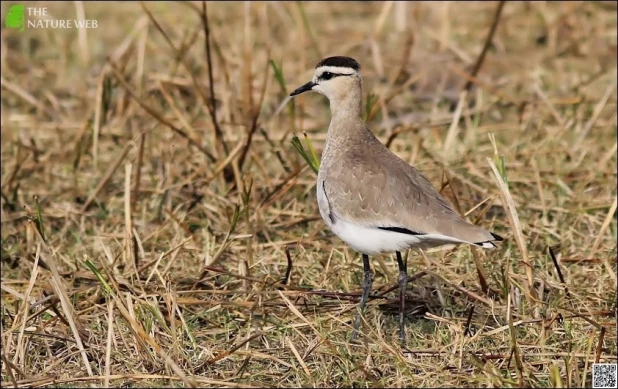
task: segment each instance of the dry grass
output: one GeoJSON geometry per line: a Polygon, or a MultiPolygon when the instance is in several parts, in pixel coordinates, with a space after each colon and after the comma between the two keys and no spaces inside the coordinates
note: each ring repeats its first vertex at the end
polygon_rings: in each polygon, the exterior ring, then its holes
{"type": "MultiPolygon", "coordinates": [[[[616,362],[616,4],[611,2],[507,3],[479,74],[469,76],[483,45],[498,3],[208,3],[209,43],[206,47],[202,3],[102,3],[47,3],[50,16],[64,20],[80,13],[99,22],[96,30],[2,30],[2,386],[278,386],[432,387],[589,386],[592,362],[616,362]],[[347,54],[361,61],[371,129],[395,152],[420,168],[469,219],[507,238],[497,251],[477,252],[465,247],[409,256],[410,272],[425,270],[430,274],[411,283],[406,347],[397,342],[396,291],[371,300],[365,317],[363,345],[348,344],[362,273],[359,257],[323,227],[315,204],[315,175],[291,144],[292,135],[306,132],[319,154],[329,118],[328,101],[317,95],[304,95],[274,115],[287,93],[308,80],[314,65],[323,55],[347,54]],[[287,269],[287,254],[293,263],[289,285],[279,284],[287,269]],[[464,101],[459,98],[467,80],[474,85],[464,101]],[[483,290],[475,263],[479,264],[488,289],[483,290]]],[[[397,283],[394,257],[374,258],[375,289],[383,291],[397,283]]]]}

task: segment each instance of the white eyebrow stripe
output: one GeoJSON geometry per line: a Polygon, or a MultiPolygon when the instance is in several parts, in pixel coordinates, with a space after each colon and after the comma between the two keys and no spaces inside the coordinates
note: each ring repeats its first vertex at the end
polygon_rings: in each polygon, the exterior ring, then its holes
{"type": "Polygon", "coordinates": [[[334,74],[347,75],[352,75],[356,73],[357,73],[353,68],[347,67],[324,66],[322,66],[318,68],[317,68],[315,72],[317,74],[322,74],[325,72],[330,72],[334,74]]]}

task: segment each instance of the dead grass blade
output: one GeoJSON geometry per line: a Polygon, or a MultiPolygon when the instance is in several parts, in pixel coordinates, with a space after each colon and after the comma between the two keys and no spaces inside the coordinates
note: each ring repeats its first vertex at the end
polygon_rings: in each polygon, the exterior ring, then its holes
{"type": "Polygon", "coordinates": [[[211,40],[207,9],[207,2],[202,0],[202,11],[201,18],[205,36],[205,49],[208,67],[208,72],[210,96],[210,108],[209,110],[215,131],[216,139],[223,148],[227,156],[229,154],[228,147],[224,139],[222,131],[217,118],[217,113],[214,81],[213,74],[213,67],[211,53],[210,40],[211,40]]]}
{"type": "Polygon", "coordinates": [[[55,259],[52,254],[47,262],[49,265],[52,273],[52,277],[49,281],[55,293],[58,297],[66,319],[72,332],[77,346],[80,352],[84,365],[89,376],[93,377],[93,372],[85,349],[82,342],[81,334],[85,333],[83,327],[80,323],[78,328],[78,320],[73,307],[70,301],[63,281],[58,272],[55,259]]]}
{"type": "Polygon", "coordinates": [[[185,116],[181,112],[177,106],[174,100],[161,80],[159,80],[158,85],[159,89],[169,106],[172,112],[173,112],[177,119],[182,125],[186,131],[190,136],[195,136],[195,131],[185,116]]]}
{"type": "Polygon", "coordinates": [[[75,145],[74,152],[75,156],[73,160],[73,170],[76,171],[78,170],[83,152],[86,148],[85,142],[87,138],[86,134],[87,134],[88,130],[92,128],[92,120],[90,117],[84,121],[84,123],[75,138],[75,145]]]}
{"type": "Polygon", "coordinates": [[[44,105],[40,100],[36,98],[18,85],[12,82],[7,80],[2,76],[0,76],[0,85],[20,98],[26,102],[39,110],[45,114],[51,119],[58,117],[56,113],[44,105]]]}
{"type": "MultiPolygon", "coordinates": [[[[298,352],[298,351],[294,345],[294,343],[290,341],[289,337],[286,341],[288,346],[291,350],[299,363],[301,366],[307,377],[310,381],[313,381],[311,378],[311,373],[303,359],[298,352]]],[[[312,382],[312,386],[315,387],[315,384],[312,382]]]]}
{"type": "Polygon", "coordinates": [[[246,143],[239,157],[238,164],[238,168],[241,172],[244,165],[245,159],[247,155],[252,143],[253,137],[258,128],[258,120],[264,100],[266,89],[268,83],[269,75],[269,63],[271,63],[270,54],[266,55],[267,61],[266,66],[265,64],[264,78],[261,89],[259,101],[257,105],[254,109],[253,116],[250,128],[248,132],[246,143]]]}
{"type": "Polygon", "coordinates": [[[548,247],[548,251],[551,259],[553,263],[560,281],[565,287],[565,294],[570,301],[571,297],[566,283],[561,270],[559,264],[553,251],[552,247],[548,247]]]}
{"type": "MultiPolygon", "coordinates": [[[[5,364],[7,373],[8,373],[10,381],[13,383],[13,387],[17,389],[18,385],[17,382],[13,373],[13,369],[14,370],[19,373],[19,368],[9,360],[7,356],[6,357],[5,352],[2,352],[2,359],[5,364]]],[[[26,378],[25,375],[24,376],[22,372],[22,377],[26,378]]]]}
{"type": "MultiPolygon", "coordinates": [[[[506,2],[505,0],[498,1],[499,2],[494,15],[493,21],[481,52],[472,70],[471,75],[473,78],[476,77],[484,61],[487,52],[491,44],[499,22],[502,11],[506,2]]],[[[472,80],[468,80],[465,85],[464,88],[465,91],[469,91],[473,84],[472,80]]]]}
{"type": "MultiPolygon", "coordinates": [[[[94,114],[93,133],[92,146],[93,164],[96,168],[98,164],[98,154],[100,133],[105,114],[104,109],[103,102],[104,96],[105,82],[108,78],[106,72],[101,72],[98,78],[97,85],[95,103],[94,114]]],[[[85,131],[87,127],[84,127],[84,131],[85,131]]],[[[78,146],[79,144],[75,145],[78,146]]]]}
{"type": "Polygon", "coordinates": [[[139,263],[139,259],[137,239],[134,234],[132,216],[131,186],[132,164],[128,162],[125,166],[124,206],[125,238],[125,253],[126,263],[128,262],[135,272],[135,278],[136,276],[138,286],[143,290],[143,286],[141,284],[140,276],[137,270],[139,263]]]}
{"type": "MultiPolygon", "coordinates": [[[[494,163],[490,158],[486,158],[487,161],[494,174],[494,180],[499,190],[501,200],[506,212],[518,246],[522,257],[521,261],[524,266],[527,278],[526,293],[533,297],[535,293],[533,286],[533,282],[532,267],[528,257],[527,246],[523,234],[522,227],[517,212],[515,204],[508,188],[502,176],[494,163]]],[[[533,301],[532,297],[529,301],[533,301]]]]}
{"type": "MultiPolygon", "coordinates": [[[[580,149],[583,142],[598,119],[603,109],[606,105],[609,99],[615,91],[616,87],[616,80],[614,76],[614,79],[608,86],[605,93],[601,99],[596,105],[590,118],[586,123],[583,129],[574,144],[574,149],[576,150],[580,149]]],[[[615,74],[616,69],[614,69],[614,74],[615,74]]]]}
{"type": "Polygon", "coordinates": [[[427,270],[425,272],[434,278],[439,280],[465,294],[469,297],[478,301],[489,307],[493,307],[495,304],[489,299],[479,295],[469,290],[458,285],[454,284],[444,277],[434,272],[427,270]]]}
{"type": "Polygon", "coordinates": [[[228,357],[253,340],[264,335],[261,333],[257,333],[253,335],[242,341],[237,345],[233,347],[229,350],[221,353],[215,357],[208,360],[203,363],[202,368],[207,365],[211,365],[228,357]]]}
{"type": "Polygon", "coordinates": [[[103,387],[110,387],[111,365],[111,357],[112,341],[114,334],[113,326],[114,320],[113,321],[114,313],[114,301],[109,299],[107,306],[108,306],[107,319],[107,337],[105,359],[105,377],[103,381],[103,387]]]}
{"type": "Polygon", "coordinates": [[[124,160],[133,145],[133,142],[127,142],[119,157],[117,159],[114,164],[110,166],[103,177],[99,181],[92,192],[89,196],[84,204],[81,209],[82,214],[86,212],[96,197],[103,188],[112,177],[120,165],[124,160]]]}
{"type": "Polygon", "coordinates": [[[503,283],[506,294],[507,305],[506,310],[506,317],[508,324],[511,346],[511,350],[512,354],[515,359],[517,373],[520,387],[523,388],[527,387],[525,382],[521,352],[518,344],[516,331],[513,322],[513,318],[512,307],[515,302],[512,301],[511,284],[509,279],[510,267],[507,262],[507,266],[504,267],[503,279],[503,283]]]}
{"type": "Polygon", "coordinates": [[[135,182],[132,193],[131,200],[131,211],[135,212],[139,196],[141,179],[141,172],[143,164],[144,152],[144,147],[146,139],[147,133],[141,134],[138,148],[138,152],[136,169],[135,178],[135,182]]]}
{"type": "Polygon", "coordinates": [[[2,179],[1,189],[7,188],[11,188],[11,184],[13,183],[24,163],[31,155],[31,153],[26,153],[21,159],[18,151],[16,158],[15,164],[11,173],[9,174],[7,179],[2,179]]]}
{"type": "Polygon", "coordinates": [[[13,358],[13,363],[23,363],[25,356],[25,348],[23,347],[24,333],[28,320],[28,314],[31,306],[30,299],[30,295],[35,284],[39,271],[38,266],[41,247],[37,244],[37,249],[29,283],[25,293],[23,297],[21,311],[20,313],[23,317],[18,335],[17,342],[15,347],[16,351],[13,358]]]}
{"type": "MultiPolygon", "coordinates": [[[[89,47],[87,34],[88,28],[79,28],[78,31],[78,43],[80,50],[81,60],[84,65],[88,66],[90,61],[90,53],[88,47],[89,47]]],[[[84,8],[83,1],[73,1],[76,12],[76,19],[83,23],[85,19],[85,13],[84,8]]]]}
{"type": "Polygon", "coordinates": [[[376,19],[372,33],[372,39],[376,39],[382,30],[385,24],[388,15],[392,7],[395,2],[393,1],[387,1],[383,3],[381,10],[376,19]]]}
{"type": "Polygon", "coordinates": [[[448,161],[451,158],[458,156],[458,153],[453,152],[452,148],[455,141],[459,132],[459,123],[464,105],[466,104],[468,91],[464,89],[459,95],[459,99],[457,105],[453,114],[453,118],[450,125],[444,142],[443,153],[443,158],[448,161]]]}
{"type": "MultiPolygon", "coordinates": [[[[480,285],[483,292],[487,295],[489,295],[490,291],[483,268],[478,252],[477,248],[471,246],[471,251],[473,255],[473,259],[475,264],[480,285]]],[[[466,215],[463,211],[460,204],[456,189],[454,186],[454,182],[451,178],[449,173],[447,169],[443,169],[443,172],[446,177],[448,186],[449,186],[454,199],[454,203],[457,209],[457,211],[465,220],[466,215]]]]}

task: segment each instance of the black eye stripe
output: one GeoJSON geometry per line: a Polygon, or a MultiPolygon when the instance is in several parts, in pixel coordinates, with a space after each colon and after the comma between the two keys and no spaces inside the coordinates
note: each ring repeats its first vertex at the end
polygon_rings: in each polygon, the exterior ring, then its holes
{"type": "Polygon", "coordinates": [[[329,80],[336,77],[345,76],[350,76],[353,74],[337,73],[327,72],[329,71],[325,72],[324,72],[319,76],[318,80],[329,80]]]}

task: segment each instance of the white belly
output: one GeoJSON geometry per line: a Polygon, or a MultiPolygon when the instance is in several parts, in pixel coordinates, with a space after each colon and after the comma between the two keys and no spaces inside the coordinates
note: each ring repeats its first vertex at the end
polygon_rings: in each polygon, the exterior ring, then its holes
{"type": "Polygon", "coordinates": [[[371,255],[375,255],[387,252],[404,251],[410,248],[416,248],[427,249],[444,245],[448,245],[466,243],[458,239],[439,234],[412,235],[353,224],[337,217],[335,223],[331,223],[329,218],[324,220],[333,233],[355,250],[364,254],[371,255]]]}
{"type": "Polygon", "coordinates": [[[328,219],[329,228],[343,241],[355,250],[368,255],[374,255],[385,252],[403,251],[413,246],[418,245],[420,241],[417,236],[398,233],[383,230],[375,228],[361,226],[343,220],[338,217],[333,225],[328,219]]]}

